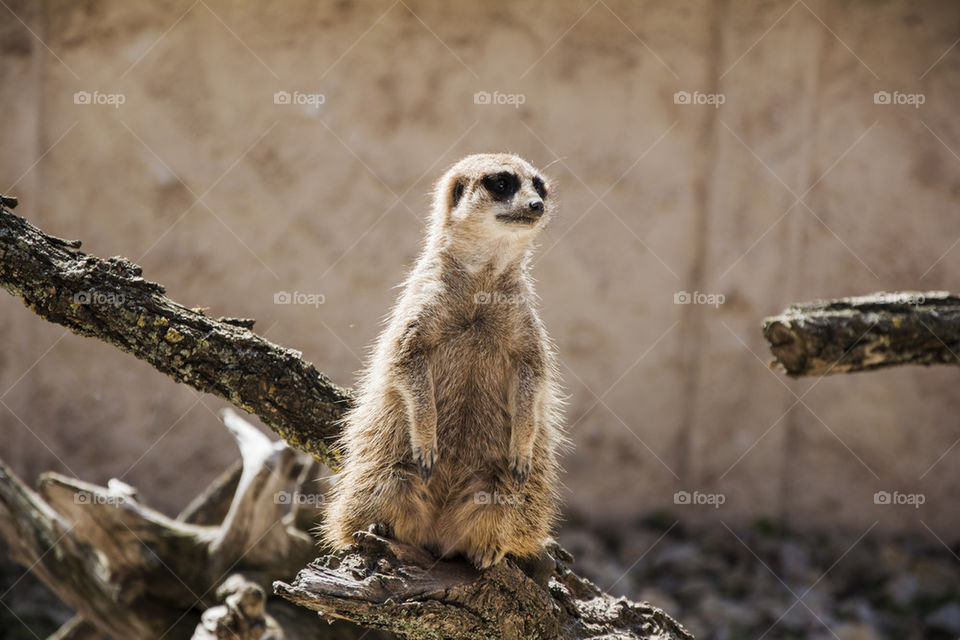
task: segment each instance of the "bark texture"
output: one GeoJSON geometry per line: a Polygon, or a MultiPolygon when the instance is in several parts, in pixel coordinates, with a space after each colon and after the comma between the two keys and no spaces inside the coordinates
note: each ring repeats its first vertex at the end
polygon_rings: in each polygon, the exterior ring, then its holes
{"type": "Polygon", "coordinates": [[[510,558],[481,573],[463,560],[439,561],[423,550],[383,538],[370,531],[355,534],[356,544],[338,553],[316,560],[298,574],[293,584],[275,582],[275,593],[329,618],[343,618],[367,627],[391,631],[402,637],[414,639],[453,638],[468,640],[556,639],[575,638],[690,640],[694,637],[657,606],[610,597],[592,583],[574,574],[566,565],[573,558],[553,544],[538,559],[520,564],[510,558]]]}
{"type": "Polygon", "coordinates": [[[773,364],[781,367],[791,376],[823,375],[864,371],[900,365],[960,364],[960,298],[947,292],[897,292],[797,304],[789,307],[782,315],[765,318],[762,329],[775,359],[773,364]]]}

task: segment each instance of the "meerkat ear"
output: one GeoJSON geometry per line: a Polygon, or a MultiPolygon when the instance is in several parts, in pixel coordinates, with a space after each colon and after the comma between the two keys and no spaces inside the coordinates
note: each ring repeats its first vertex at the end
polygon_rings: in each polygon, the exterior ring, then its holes
{"type": "Polygon", "coordinates": [[[450,195],[450,210],[456,207],[461,199],[465,191],[466,184],[464,178],[458,178],[454,183],[450,195]]]}

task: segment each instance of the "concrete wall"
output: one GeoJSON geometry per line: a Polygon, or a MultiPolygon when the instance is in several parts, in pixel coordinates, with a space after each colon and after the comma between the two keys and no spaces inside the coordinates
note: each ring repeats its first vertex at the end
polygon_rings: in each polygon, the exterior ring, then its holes
{"type": "MultiPolygon", "coordinates": [[[[461,154],[510,149],[549,169],[560,183],[562,212],[544,238],[535,268],[546,321],[562,356],[575,451],[565,461],[568,512],[617,522],[662,509],[690,522],[775,517],[799,527],[838,526],[948,533],[960,523],[957,369],[909,369],[795,382],[768,370],[759,321],[794,301],[900,289],[954,289],[960,261],[960,124],[956,115],[960,97],[960,5],[949,2],[583,2],[451,3],[404,0],[394,3],[88,2],[13,2],[0,11],[0,140],[0,182],[23,200],[19,212],[57,236],[82,238],[90,253],[129,256],[183,304],[209,307],[211,314],[255,317],[265,337],[296,348],[335,379],[350,384],[420,240],[431,181],[461,154]],[[876,506],[872,494],[881,490],[925,494],[922,508],[876,506]],[[724,494],[723,507],[674,505],[679,490],[724,494]],[[324,94],[322,106],[274,104],[277,91],[324,94]],[[323,294],[322,306],[273,304],[277,291],[323,294]],[[878,90],[924,95],[922,106],[874,104],[878,90]],[[74,104],[77,91],[123,94],[122,106],[74,104]],[[673,304],[676,291],[724,295],[722,306],[673,304]],[[474,104],[478,90],[523,95],[520,106],[474,104]],[[723,94],[722,105],[675,103],[677,91],[723,94]]],[[[0,456],[28,478],[50,468],[98,482],[120,475],[166,511],[173,511],[237,456],[214,414],[223,403],[179,386],[129,356],[40,321],[10,296],[0,298],[0,456]]]]}

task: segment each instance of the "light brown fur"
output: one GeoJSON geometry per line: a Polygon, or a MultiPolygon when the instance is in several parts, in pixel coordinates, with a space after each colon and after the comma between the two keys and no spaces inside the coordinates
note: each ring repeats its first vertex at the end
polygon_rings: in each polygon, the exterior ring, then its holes
{"type": "Polygon", "coordinates": [[[342,439],[345,458],[321,527],[326,542],[337,548],[351,543],[353,533],[375,523],[397,540],[424,547],[444,557],[461,552],[481,568],[497,563],[507,554],[526,556],[538,553],[557,516],[558,450],[564,443],[560,421],[560,396],[551,344],[537,313],[533,288],[528,269],[533,239],[546,223],[555,206],[551,187],[528,162],[509,154],[470,155],[453,166],[437,183],[426,245],[409,276],[359,384],[356,405],[346,418],[342,439]],[[484,176],[512,174],[519,178],[516,194],[506,199],[495,191],[502,182],[484,176]],[[535,208],[537,200],[544,202],[540,216],[535,208]],[[534,219],[506,218],[502,216],[528,216],[534,219]]]}

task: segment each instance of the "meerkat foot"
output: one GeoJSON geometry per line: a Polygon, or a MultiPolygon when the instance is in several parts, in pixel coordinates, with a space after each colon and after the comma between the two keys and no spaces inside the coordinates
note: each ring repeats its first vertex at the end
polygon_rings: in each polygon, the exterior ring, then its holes
{"type": "Polygon", "coordinates": [[[512,456],[510,463],[510,467],[513,479],[518,487],[523,487],[529,477],[531,466],[531,456],[512,456]]]}
{"type": "Polygon", "coordinates": [[[351,536],[354,545],[361,545],[375,541],[379,538],[391,538],[391,533],[388,525],[381,523],[374,523],[369,525],[366,529],[355,531],[351,536]]]}
{"type": "Polygon", "coordinates": [[[505,551],[492,546],[490,547],[482,547],[472,550],[468,555],[469,560],[473,563],[476,568],[482,570],[486,569],[500,562],[506,556],[505,551]]]}
{"type": "Polygon", "coordinates": [[[428,481],[432,475],[437,456],[437,451],[436,447],[425,448],[413,447],[412,453],[414,461],[417,465],[419,474],[424,481],[428,481]]]}

